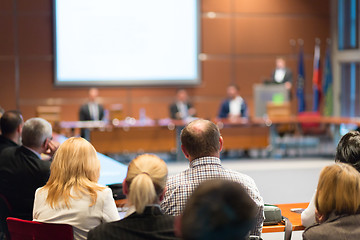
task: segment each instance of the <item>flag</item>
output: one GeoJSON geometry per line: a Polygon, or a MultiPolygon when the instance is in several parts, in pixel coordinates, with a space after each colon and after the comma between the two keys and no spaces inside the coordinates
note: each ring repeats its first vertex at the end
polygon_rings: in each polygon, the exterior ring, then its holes
{"type": "Polygon", "coordinates": [[[323,89],[324,99],[324,116],[332,116],[333,114],[333,93],[332,76],[331,57],[330,48],[332,47],[328,43],[327,47],[324,65],[324,85],[323,89]]]}
{"type": "Polygon", "coordinates": [[[320,103],[322,92],[322,86],[320,58],[320,44],[318,43],[316,43],[314,53],[313,73],[313,110],[314,112],[318,112],[319,111],[320,103]]]}
{"type": "Polygon", "coordinates": [[[298,69],[297,88],[298,112],[304,112],[306,107],[305,102],[305,92],[304,94],[305,88],[305,78],[304,59],[303,46],[301,45],[299,50],[298,65],[298,69]]]}

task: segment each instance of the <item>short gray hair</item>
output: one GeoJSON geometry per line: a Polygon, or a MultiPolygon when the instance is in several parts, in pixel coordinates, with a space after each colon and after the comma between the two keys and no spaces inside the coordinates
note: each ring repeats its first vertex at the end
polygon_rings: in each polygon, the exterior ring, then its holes
{"type": "Polygon", "coordinates": [[[50,123],[44,119],[40,118],[32,118],[27,120],[24,124],[22,132],[22,142],[24,146],[31,147],[41,147],[44,142],[45,142],[46,138],[51,138],[52,136],[52,127],[50,123]]]}

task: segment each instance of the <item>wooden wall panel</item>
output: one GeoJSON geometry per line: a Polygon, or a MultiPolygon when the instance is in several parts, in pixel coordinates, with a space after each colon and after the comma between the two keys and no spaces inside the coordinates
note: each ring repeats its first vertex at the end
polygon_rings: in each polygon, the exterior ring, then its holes
{"type": "Polygon", "coordinates": [[[314,50],[315,38],[320,38],[324,43],[329,36],[330,26],[329,19],[317,18],[297,18],[275,17],[263,17],[259,18],[255,17],[245,17],[236,19],[236,50],[237,54],[271,54],[275,55],[292,53],[292,48],[289,41],[292,39],[296,40],[300,38],[304,40],[306,52],[314,50]],[[259,29],[263,29],[260,32],[259,29]]]}
{"type": "Polygon", "coordinates": [[[32,1],[24,0],[17,0],[17,3],[19,12],[45,12],[50,13],[52,10],[52,0],[30,0],[32,1]]]}
{"type": "Polygon", "coordinates": [[[270,0],[272,1],[266,0],[235,0],[235,12],[242,13],[272,14],[285,14],[289,15],[296,14],[304,14],[323,15],[328,16],[330,7],[330,1],[326,0],[304,0],[298,1],[270,0]]]}
{"type": "MultiPolygon", "coordinates": [[[[198,116],[213,119],[217,114],[219,106],[226,95],[226,87],[233,81],[241,86],[241,91],[249,106],[249,112],[253,112],[252,88],[254,83],[262,82],[264,78],[268,77],[274,67],[274,60],[277,55],[284,55],[295,77],[297,53],[297,47],[292,47],[289,43],[290,39],[304,39],[305,43],[306,74],[308,82],[306,86],[306,100],[310,106],[312,99],[311,77],[312,73],[312,60],[315,37],[320,37],[323,43],[330,34],[330,10],[327,0],[271,0],[201,0],[202,22],[201,43],[202,51],[208,57],[202,63],[202,69],[203,79],[200,85],[187,88],[190,96],[195,106],[198,110],[198,116]],[[216,18],[209,18],[206,12],[216,12],[216,18]]],[[[17,13],[13,12],[13,0],[2,0],[0,6],[0,105],[7,109],[14,108],[16,104],[15,81],[14,31],[18,31],[19,41],[18,49],[19,55],[20,110],[24,113],[25,118],[33,117],[37,105],[58,105],[62,107],[61,119],[66,120],[77,120],[79,106],[86,101],[88,88],[84,87],[53,87],[52,19],[51,0],[17,0],[17,13]],[[13,28],[13,15],[17,15],[17,27],[13,28]]],[[[110,108],[112,104],[122,104],[124,115],[131,115],[137,117],[140,108],[145,108],[148,116],[156,119],[168,116],[168,106],[175,99],[176,86],[172,87],[133,87],[100,87],[100,99],[106,108],[110,108]]],[[[324,44],[322,44],[322,54],[324,54],[324,44]]],[[[296,100],[292,103],[296,107],[296,100]]]]}
{"type": "Polygon", "coordinates": [[[231,50],[231,42],[230,38],[231,38],[231,18],[216,18],[212,19],[208,18],[204,18],[202,22],[202,52],[206,53],[215,54],[230,54],[231,50]]]}
{"type": "Polygon", "coordinates": [[[226,86],[230,84],[231,80],[231,63],[230,59],[214,59],[212,60],[208,60],[203,63],[203,76],[204,80],[203,85],[197,92],[200,96],[206,95],[204,96],[223,96],[226,91],[226,86]]]}
{"type": "Polygon", "coordinates": [[[13,55],[14,51],[14,44],[13,46],[14,41],[13,26],[13,21],[12,16],[8,15],[0,15],[0,56],[2,55],[4,56],[13,55]]]}
{"type": "Polygon", "coordinates": [[[13,6],[12,0],[3,0],[1,1],[0,2],[0,13],[9,12],[7,13],[12,12],[13,6]]]}
{"type": "Polygon", "coordinates": [[[30,15],[26,15],[24,16],[20,15],[18,19],[19,23],[19,51],[20,55],[52,55],[52,33],[51,28],[52,30],[51,16],[35,15],[36,16],[30,15]]]}
{"type": "Polygon", "coordinates": [[[14,62],[11,60],[0,60],[0,84],[1,82],[0,89],[0,106],[5,109],[16,109],[16,99],[15,92],[14,71],[14,62]]]}
{"type": "Polygon", "coordinates": [[[201,5],[202,12],[221,12],[228,13],[232,11],[232,0],[203,0],[202,2],[201,0],[202,7],[201,5]]]}

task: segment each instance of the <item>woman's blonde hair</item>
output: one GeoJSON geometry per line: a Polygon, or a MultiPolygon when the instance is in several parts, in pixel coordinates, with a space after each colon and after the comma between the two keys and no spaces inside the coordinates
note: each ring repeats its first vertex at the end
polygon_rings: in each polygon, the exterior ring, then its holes
{"type": "Polygon", "coordinates": [[[359,210],[360,204],[360,174],[355,168],[348,164],[342,163],[338,163],[333,165],[327,166],[321,171],[319,181],[315,198],[315,203],[318,213],[328,218],[331,212],[335,212],[337,214],[355,214],[359,210]]]}
{"type": "Polygon", "coordinates": [[[85,139],[78,137],[73,137],[68,139],[63,143],[60,146],[56,152],[50,168],[51,172],[48,182],[43,188],[48,190],[48,195],[46,201],[50,206],[54,208],[65,205],[68,208],[70,208],[70,198],[76,199],[80,198],[84,195],[90,195],[91,201],[90,207],[95,204],[97,197],[97,191],[103,190],[106,187],[99,186],[97,183],[100,173],[100,162],[96,155],[96,151],[92,145],[85,139]]]}
{"type": "Polygon", "coordinates": [[[165,188],[167,177],[168,170],[165,162],[157,156],[149,154],[144,154],[137,157],[130,162],[126,178],[126,183],[128,187],[128,199],[130,203],[135,206],[136,212],[141,214],[144,210],[146,205],[156,203],[165,188]]]}

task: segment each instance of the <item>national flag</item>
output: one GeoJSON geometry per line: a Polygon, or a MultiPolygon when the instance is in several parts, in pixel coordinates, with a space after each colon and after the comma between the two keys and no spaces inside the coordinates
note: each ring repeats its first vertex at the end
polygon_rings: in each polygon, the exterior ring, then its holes
{"type": "Polygon", "coordinates": [[[304,112],[306,108],[305,101],[305,92],[304,94],[305,88],[305,77],[304,60],[304,56],[303,47],[304,46],[300,45],[298,61],[298,68],[297,87],[298,112],[304,112]]]}
{"type": "Polygon", "coordinates": [[[318,43],[316,43],[314,53],[313,73],[313,110],[314,112],[318,112],[319,110],[322,92],[322,83],[321,74],[320,55],[320,44],[318,43]]]}
{"type": "Polygon", "coordinates": [[[331,56],[330,50],[331,48],[330,44],[328,44],[327,47],[324,65],[324,85],[323,89],[324,99],[324,107],[323,112],[324,110],[324,116],[332,116],[333,114],[333,92],[332,75],[331,56]]]}

